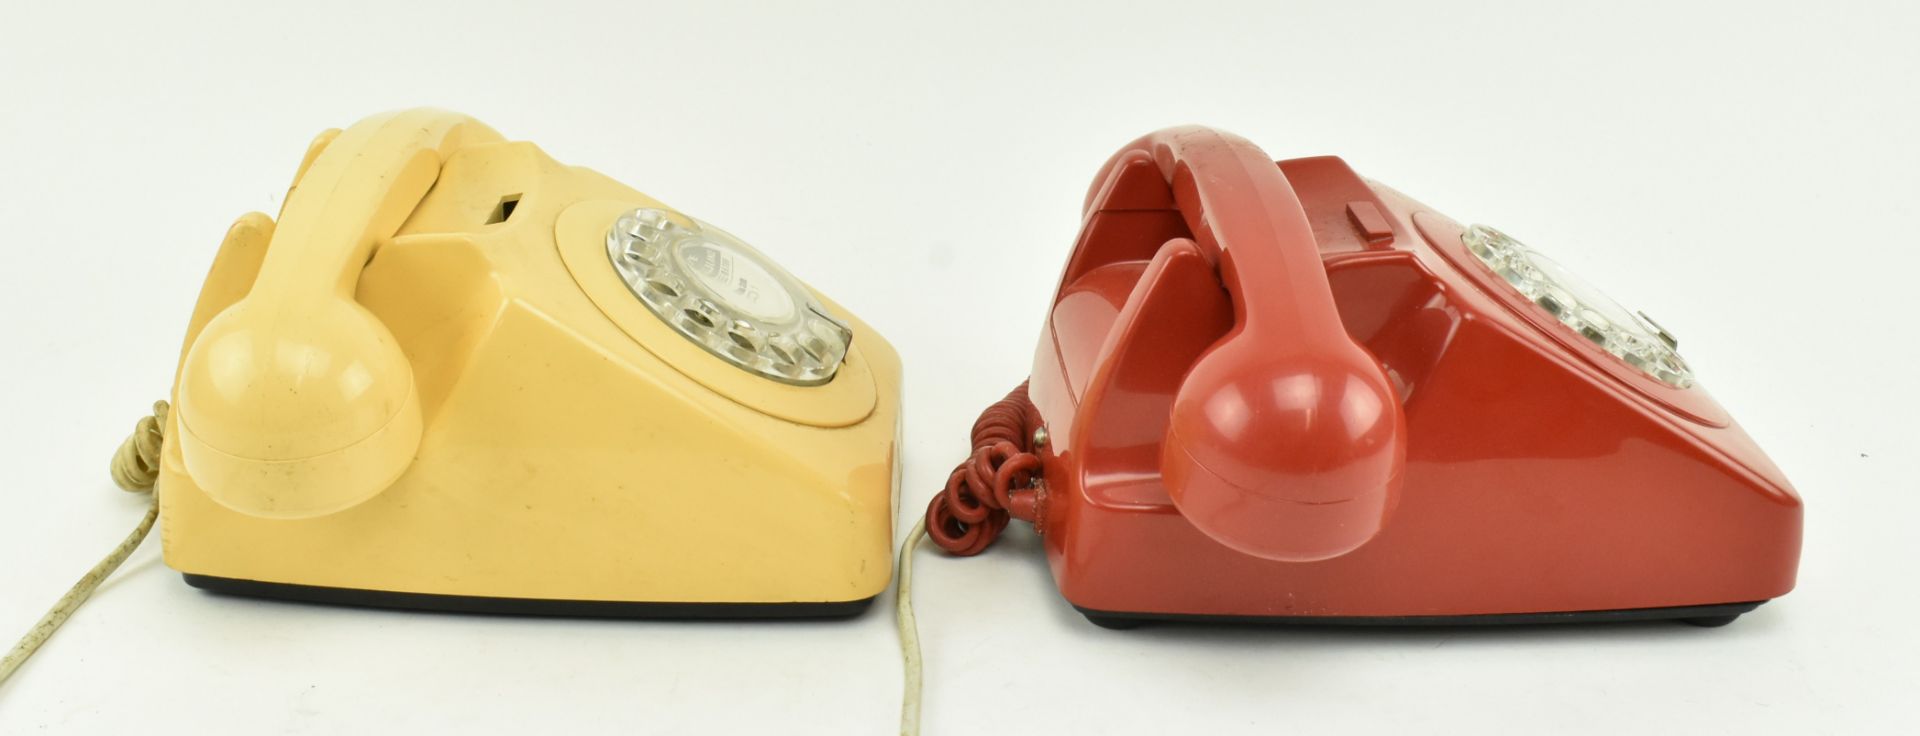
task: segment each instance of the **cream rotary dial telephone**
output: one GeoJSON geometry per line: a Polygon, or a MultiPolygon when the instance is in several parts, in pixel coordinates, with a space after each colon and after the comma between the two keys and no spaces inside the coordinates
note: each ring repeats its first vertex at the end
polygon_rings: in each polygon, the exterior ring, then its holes
{"type": "Polygon", "coordinates": [[[879,334],[739,240],[595,172],[557,163],[531,143],[511,142],[466,115],[412,109],[373,117],[312,142],[277,222],[257,212],[240,217],[224,239],[187,331],[157,482],[165,561],[198,588],[271,597],[416,608],[592,615],[693,616],[821,616],[857,614],[888,584],[899,414],[900,359],[879,334]]]}

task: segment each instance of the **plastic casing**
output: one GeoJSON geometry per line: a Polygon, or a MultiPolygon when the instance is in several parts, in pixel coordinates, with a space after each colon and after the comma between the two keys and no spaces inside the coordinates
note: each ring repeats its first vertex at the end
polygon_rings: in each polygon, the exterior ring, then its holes
{"type": "Polygon", "coordinates": [[[1142,137],[1111,158],[1093,182],[1079,241],[1066,267],[1036,354],[1029,393],[1049,439],[1041,448],[1045,489],[1037,521],[1057,584],[1071,604],[1096,611],[1264,617],[1399,617],[1592,611],[1764,601],[1793,588],[1801,541],[1802,502],[1780,472],[1702,388],[1675,389],[1641,373],[1561,326],[1474,261],[1460,240],[1463,226],[1325,156],[1274,163],[1250,143],[1204,129],[1185,127],[1142,137]],[[1264,212],[1238,257],[1218,236],[1251,211],[1264,212]],[[1253,344],[1245,344],[1249,309],[1292,311],[1253,344]],[[1348,346],[1319,330],[1339,326],[1375,368],[1354,367],[1348,346]],[[1326,368],[1301,369],[1300,345],[1332,353],[1326,368]],[[1385,376],[1389,407],[1380,408],[1376,376],[1385,376]],[[1291,252],[1291,257],[1250,256],[1254,248],[1291,252]],[[1330,296],[1335,313],[1319,312],[1318,294],[1330,296]]]}
{"type": "Polygon", "coordinates": [[[888,581],[896,476],[900,362],[887,341],[822,295],[820,300],[851,323],[857,337],[837,377],[821,387],[787,385],[745,373],[674,333],[633,298],[607,259],[604,233],[620,212],[661,203],[590,170],[560,165],[530,143],[510,141],[467,117],[431,109],[381,115],[317,137],[297,175],[279,226],[258,212],[242,217],[226,235],[189,325],[165,452],[158,487],[165,561],[184,573],[242,580],[393,592],[574,601],[742,603],[846,602],[872,598],[888,581]]]}

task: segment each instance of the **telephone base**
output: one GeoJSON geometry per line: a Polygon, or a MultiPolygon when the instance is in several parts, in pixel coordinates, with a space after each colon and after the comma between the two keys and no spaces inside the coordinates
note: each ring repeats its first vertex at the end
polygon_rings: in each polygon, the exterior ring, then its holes
{"type": "Polygon", "coordinates": [[[1479,626],[1606,623],[1659,620],[1675,620],[1707,628],[1723,626],[1768,601],[1651,608],[1538,613],[1413,616],[1252,616],[1102,611],[1075,606],[1091,623],[1104,628],[1121,630],[1137,628],[1150,623],[1181,623],[1245,625],[1373,626],[1404,627],[1479,626]]]}
{"type": "Polygon", "coordinates": [[[850,618],[865,612],[875,597],[850,601],[766,603],[728,602],[641,602],[539,599],[412,593],[265,582],[183,573],[183,577],[190,586],[218,594],[330,605],[474,614],[584,618],[678,619],[740,620],[747,619],[813,619],[850,618]]]}

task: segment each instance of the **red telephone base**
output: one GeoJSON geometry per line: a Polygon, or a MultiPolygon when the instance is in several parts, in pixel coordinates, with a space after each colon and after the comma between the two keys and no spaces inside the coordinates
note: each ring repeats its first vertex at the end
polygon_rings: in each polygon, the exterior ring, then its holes
{"type": "Polygon", "coordinates": [[[1133,629],[1152,623],[1192,623],[1215,624],[1420,627],[1610,623],[1640,621],[1671,620],[1708,628],[1727,625],[1767,601],[1716,605],[1522,614],[1491,614],[1456,616],[1277,616],[1190,615],[1099,611],[1075,606],[1088,621],[1104,628],[1119,630],[1133,629]]]}
{"type": "Polygon", "coordinates": [[[1096,623],[1128,625],[1143,620],[1405,625],[1530,623],[1664,619],[1721,624],[1793,589],[1801,549],[1802,501],[1781,472],[1699,385],[1664,383],[1577,333],[1474,258],[1457,223],[1327,157],[1274,162],[1242,140],[1198,129],[1174,129],[1138,140],[1107,163],[1089,194],[1082,231],[1042,329],[1029,384],[1025,436],[1047,438],[1032,449],[1044,478],[1031,514],[1062,596],[1096,623]]]}

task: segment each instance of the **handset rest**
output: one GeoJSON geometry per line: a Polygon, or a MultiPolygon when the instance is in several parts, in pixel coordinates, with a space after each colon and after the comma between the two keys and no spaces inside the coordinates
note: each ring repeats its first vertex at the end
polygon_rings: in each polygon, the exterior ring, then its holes
{"type": "Polygon", "coordinates": [[[422,435],[421,410],[409,362],[385,324],[353,299],[361,271],[378,246],[393,236],[436,181],[444,158],[460,146],[501,140],[496,132],[462,115],[424,108],[371,117],[337,134],[307,166],[292,189],[248,295],[213,318],[193,342],[182,365],[176,396],[182,458],[195,483],[219,503],[241,513],[272,518],[305,518],[337,512],[371,498],[392,483],[410,465],[422,435]]]}
{"type": "Polygon", "coordinates": [[[1185,126],[1146,136],[1115,158],[1140,150],[1153,156],[1194,239],[1220,256],[1220,276],[1232,299],[1236,325],[1196,359],[1175,396],[1161,450],[1162,479],[1176,507],[1196,527],[1219,542],[1247,554],[1275,560],[1308,561],[1340,556],[1361,546],[1381,529],[1396,497],[1405,456],[1406,430],[1398,395],[1378,360],[1348,335],[1341,322],[1310,225],[1296,195],[1273,160],[1250,142],[1224,132],[1185,126]]]}

